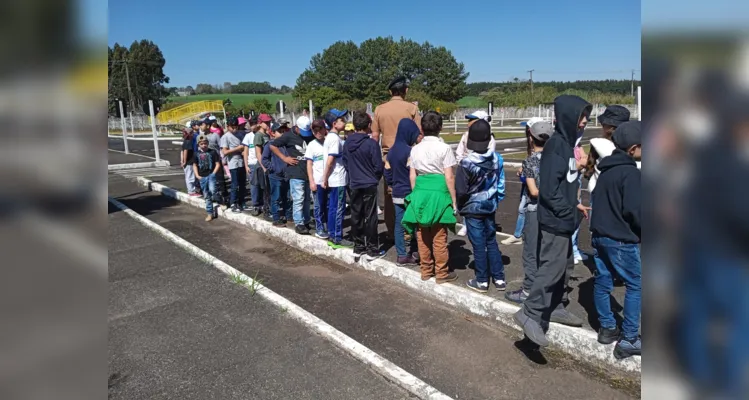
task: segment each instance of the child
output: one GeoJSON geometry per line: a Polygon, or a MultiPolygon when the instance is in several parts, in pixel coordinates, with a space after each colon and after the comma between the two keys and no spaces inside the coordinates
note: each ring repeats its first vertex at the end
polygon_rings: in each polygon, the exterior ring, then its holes
{"type": "Polygon", "coordinates": [[[468,153],[461,161],[457,170],[455,191],[460,212],[464,219],[468,237],[472,245],[475,263],[475,278],[470,280],[465,284],[472,289],[485,294],[488,290],[490,276],[497,290],[504,291],[506,287],[502,257],[496,237],[495,213],[499,203],[504,197],[504,176],[502,163],[491,147],[492,137],[490,124],[481,118],[469,128],[466,146],[468,153]]]}
{"type": "Polygon", "coordinates": [[[307,144],[305,155],[310,190],[316,195],[314,204],[316,228],[315,236],[326,241],[329,237],[328,230],[325,225],[328,219],[327,198],[328,193],[323,184],[324,167],[325,161],[324,159],[325,153],[323,142],[327,133],[325,121],[321,120],[316,120],[310,125],[315,139],[307,144]]]}
{"type": "MultiPolygon", "coordinates": [[[[282,159],[277,156],[270,150],[270,146],[265,146],[261,157],[262,163],[262,167],[268,177],[270,197],[270,213],[273,226],[278,227],[285,227],[288,221],[293,219],[289,182],[285,175],[285,164],[282,159]]],[[[281,137],[289,128],[274,123],[272,130],[274,135],[273,140],[281,137]]],[[[284,147],[279,150],[285,156],[289,156],[284,147]]]]}
{"type": "Polygon", "coordinates": [[[216,216],[213,206],[212,196],[216,193],[216,178],[218,173],[221,169],[221,160],[219,155],[216,151],[209,148],[209,141],[205,135],[200,135],[198,138],[199,149],[195,156],[195,161],[193,165],[193,171],[196,177],[200,182],[205,198],[207,216],[205,220],[208,222],[212,221],[216,216]]]}
{"type": "MultiPolygon", "coordinates": [[[[269,197],[266,183],[268,183],[266,177],[267,173],[263,165],[258,166],[251,170],[250,180],[253,212],[253,215],[258,216],[265,210],[268,214],[269,207],[268,202],[264,201],[269,197]]],[[[256,158],[261,160],[265,145],[271,140],[271,122],[272,120],[268,114],[260,114],[257,118],[257,123],[254,127],[253,144],[256,158]]]]}
{"type": "MultiPolygon", "coordinates": [[[[281,158],[286,164],[285,173],[290,185],[293,203],[295,228],[296,233],[302,235],[309,235],[311,218],[310,215],[310,190],[308,181],[307,164],[304,156],[307,147],[307,143],[302,135],[305,131],[298,129],[284,133],[280,138],[274,140],[274,143],[269,145],[272,152],[281,158]],[[281,154],[280,148],[285,148],[288,155],[281,154]]],[[[297,126],[305,125],[309,127],[308,118],[304,117],[300,117],[297,122],[297,126]]]]}
{"type": "Polygon", "coordinates": [[[603,138],[610,140],[614,132],[619,125],[630,120],[630,113],[628,109],[620,105],[611,105],[606,108],[603,114],[600,115],[596,118],[601,125],[603,130],[603,138]]]}
{"type": "Polygon", "coordinates": [[[594,287],[594,300],[601,327],[598,334],[598,341],[603,344],[609,344],[619,339],[614,351],[615,358],[619,359],[641,354],[641,340],[639,336],[639,324],[641,309],[641,263],[639,245],[641,241],[641,176],[635,161],[641,159],[641,124],[638,120],[621,124],[612,135],[616,149],[612,154],[601,161],[599,165],[601,172],[593,195],[593,203],[596,207],[591,220],[591,229],[595,262],[597,270],[594,287]],[[613,289],[612,270],[624,281],[626,289],[623,307],[623,320],[621,333],[617,327],[610,305],[610,294],[613,289]]]}
{"type": "Polygon", "coordinates": [[[228,131],[220,138],[220,144],[222,151],[222,155],[225,157],[231,178],[231,211],[234,213],[240,213],[245,210],[246,185],[247,179],[245,167],[242,154],[245,149],[240,140],[233,134],[238,131],[239,127],[238,121],[236,117],[231,117],[227,124],[228,131]]]}
{"type": "Polygon", "coordinates": [[[354,243],[354,254],[358,256],[365,255],[367,259],[373,260],[385,254],[379,250],[378,233],[377,201],[378,195],[378,184],[383,174],[384,167],[380,148],[377,142],[371,139],[367,133],[371,126],[371,119],[366,112],[356,111],[353,117],[355,133],[350,135],[343,148],[342,160],[344,168],[348,171],[350,182],[351,235],[354,243]]]}
{"type": "Polygon", "coordinates": [[[585,164],[575,160],[574,147],[577,142],[578,134],[587,124],[592,106],[580,97],[571,95],[561,95],[555,99],[555,132],[545,144],[539,170],[540,181],[537,214],[540,231],[539,246],[539,266],[530,292],[521,309],[514,315],[514,319],[531,341],[542,347],[549,345],[546,335],[552,315],[556,313],[558,322],[567,321],[567,325],[582,324],[582,320],[570,313],[563,305],[566,283],[574,268],[571,238],[583,215],[587,218],[588,207],[584,207],[577,201],[579,185],[578,174],[585,164]]]}
{"type": "Polygon", "coordinates": [[[341,158],[343,143],[339,135],[346,125],[345,118],[349,111],[332,109],[326,116],[326,122],[331,128],[325,138],[324,145],[324,155],[325,167],[322,186],[327,193],[327,223],[329,238],[328,245],[334,248],[353,248],[353,243],[343,238],[343,221],[346,204],[345,197],[346,188],[348,181],[348,174],[342,163],[341,158]]]}
{"type": "Polygon", "coordinates": [[[415,237],[411,236],[409,251],[406,250],[405,233],[402,223],[403,216],[406,210],[405,205],[405,199],[412,191],[410,180],[410,158],[412,147],[422,141],[423,137],[417,124],[411,118],[404,118],[399,123],[394,143],[386,157],[384,174],[387,186],[392,192],[392,197],[395,209],[395,217],[394,238],[397,255],[397,263],[401,265],[414,265],[418,263],[418,259],[413,254],[419,255],[415,237]]]}
{"type": "Polygon", "coordinates": [[[424,139],[411,150],[410,180],[413,191],[405,200],[406,210],[402,220],[402,225],[409,234],[418,231],[417,236],[421,269],[421,278],[425,281],[435,277],[438,284],[454,281],[458,278],[457,274],[449,271],[447,264],[448,260],[447,241],[448,229],[454,230],[456,222],[455,213],[456,208],[455,179],[453,169],[457,162],[450,146],[440,141],[439,136],[442,126],[442,117],[438,113],[431,111],[424,114],[421,121],[424,139]]]}
{"type": "Polygon", "coordinates": [[[523,229],[523,246],[522,258],[524,277],[522,287],[518,290],[506,293],[504,298],[517,303],[523,303],[531,290],[538,266],[538,247],[539,229],[537,213],[540,179],[539,174],[543,148],[546,142],[554,132],[550,122],[536,121],[529,129],[529,136],[528,141],[531,152],[523,162],[521,175],[525,180],[527,200],[524,204],[525,208],[522,212],[525,217],[523,229]]]}
{"type": "Polygon", "coordinates": [[[183,139],[182,150],[180,154],[181,168],[182,166],[185,176],[185,181],[189,196],[194,197],[200,196],[196,190],[196,180],[192,166],[194,158],[193,142],[194,140],[192,131],[185,130],[183,134],[183,139]]]}

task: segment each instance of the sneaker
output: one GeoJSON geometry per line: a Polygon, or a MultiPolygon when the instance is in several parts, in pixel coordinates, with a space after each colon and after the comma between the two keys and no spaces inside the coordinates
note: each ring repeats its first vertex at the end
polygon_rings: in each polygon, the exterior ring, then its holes
{"type": "Polygon", "coordinates": [[[373,261],[382,257],[385,255],[385,251],[381,250],[371,250],[366,253],[365,256],[368,262],[369,261],[373,261]]]}
{"type": "Polygon", "coordinates": [[[261,215],[262,213],[262,208],[260,207],[254,207],[252,211],[251,212],[252,215],[257,217],[261,215]]]}
{"type": "Polygon", "coordinates": [[[494,280],[494,285],[497,290],[501,291],[505,291],[507,286],[506,287],[506,282],[503,280],[494,280]]]}
{"type": "Polygon", "coordinates": [[[550,322],[554,322],[569,326],[576,327],[583,327],[583,320],[575,315],[565,308],[561,307],[556,309],[551,313],[550,322]]]}
{"type": "Polygon", "coordinates": [[[504,240],[500,243],[507,245],[518,244],[522,244],[523,242],[522,238],[519,238],[512,236],[509,237],[504,240]]]}
{"type": "Polygon", "coordinates": [[[354,247],[354,243],[348,240],[344,239],[343,239],[339,242],[335,242],[331,240],[328,241],[328,246],[334,249],[352,248],[354,247]]]}
{"type": "Polygon", "coordinates": [[[205,221],[208,222],[212,221],[214,218],[215,217],[211,214],[210,214],[206,216],[205,221]]]}
{"type": "Polygon", "coordinates": [[[364,248],[359,249],[359,248],[354,247],[353,252],[355,256],[356,257],[358,258],[366,254],[366,249],[364,248]]]}
{"type": "Polygon", "coordinates": [[[236,205],[232,205],[231,210],[231,212],[237,214],[242,212],[242,210],[236,205]]]}
{"type": "Polygon", "coordinates": [[[285,227],[286,225],[286,223],[279,220],[280,221],[274,221],[272,222],[272,226],[277,227],[285,227]]]}
{"type": "Polygon", "coordinates": [[[478,292],[483,293],[487,293],[489,285],[488,282],[478,282],[475,278],[470,280],[465,283],[468,287],[478,292]]]}
{"type": "Polygon", "coordinates": [[[397,264],[402,265],[400,266],[417,265],[419,261],[410,256],[398,256],[397,259],[397,264]]]}
{"type": "Polygon", "coordinates": [[[614,329],[610,329],[601,327],[598,332],[598,342],[602,344],[607,345],[613,343],[619,339],[621,334],[620,330],[616,326],[614,329]]]}
{"type": "Polygon", "coordinates": [[[522,308],[512,316],[514,321],[521,327],[525,335],[533,342],[542,347],[547,347],[549,344],[545,334],[540,324],[527,316],[522,308]]]}
{"type": "Polygon", "coordinates": [[[505,298],[510,301],[516,303],[521,304],[527,299],[528,295],[529,294],[522,289],[518,289],[518,290],[505,293],[505,298]]]}
{"type": "Polygon", "coordinates": [[[467,234],[467,229],[465,225],[458,231],[457,235],[460,236],[466,236],[467,234]]]}
{"type": "Polygon", "coordinates": [[[627,339],[623,339],[619,341],[616,345],[614,351],[614,357],[620,360],[626,358],[636,355],[641,355],[641,338],[640,337],[631,340],[627,339]]]}
{"type": "Polygon", "coordinates": [[[288,224],[288,223],[287,219],[283,218],[282,218],[279,220],[284,226],[288,224]]]}
{"type": "Polygon", "coordinates": [[[220,207],[222,211],[226,211],[228,208],[229,207],[225,204],[220,204],[220,206],[218,207],[220,207]]]}
{"type": "Polygon", "coordinates": [[[383,215],[383,212],[378,206],[377,211],[378,215],[383,215]]]}
{"type": "Polygon", "coordinates": [[[303,225],[298,225],[295,227],[295,231],[297,234],[304,235],[309,235],[310,233],[309,229],[307,228],[303,225]]]}
{"type": "Polygon", "coordinates": [[[579,264],[582,260],[582,257],[575,256],[574,259],[574,263],[575,265],[579,264]]]}
{"type": "Polygon", "coordinates": [[[187,196],[194,197],[200,197],[202,196],[198,193],[191,193],[187,196]]]}
{"type": "Polygon", "coordinates": [[[452,282],[458,279],[458,275],[454,272],[450,272],[445,278],[437,278],[436,281],[437,284],[441,284],[445,283],[452,282]]]}
{"type": "Polygon", "coordinates": [[[316,232],[315,235],[315,237],[326,240],[329,238],[329,234],[325,232],[316,232]]]}

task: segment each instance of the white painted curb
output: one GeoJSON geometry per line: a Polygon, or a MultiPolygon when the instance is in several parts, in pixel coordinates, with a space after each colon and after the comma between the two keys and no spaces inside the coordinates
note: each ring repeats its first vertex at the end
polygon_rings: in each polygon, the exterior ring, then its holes
{"type": "MultiPolygon", "coordinates": [[[[144,137],[134,137],[128,136],[128,140],[131,141],[152,141],[154,140],[152,136],[144,137]]],[[[171,137],[157,137],[156,141],[169,141],[179,137],[173,136],[171,137]]],[[[108,138],[120,139],[124,138],[120,135],[108,135],[108,138]]],[[[178,143],[181,144],[181,142],[178,143]]]]}
{"type": "MultiPolygon", "coordinates": [[[[504,325],[522,331],[513,320],[513,314],[519,310],[518,306],[501,300],[492,298],[452,284],[437,285],[434,281],[422,281],[419,272],[402,267],[383,259],[367,262],[363,257],[357,261],[351,249],[332,249],[322,240],[309,236],[298,235],[290,229],[273,227],[271,223],[245,214],[236,214],[224,211],[216,207],[220,215],[225,219],[247,226],[256,231],[278,239],[291,246],[324,259],[333,259],[371,271],[395,280],[406,286],[426,295],[460,309],[482,317],[493,318],[504,325]]],[[[637,356],[618,361],[613,355],[614,345],[603,345],[597,342],[597,333],[584,328],[575,328],[553,323],[547,335],[550,342],[556,347],[579,360],[608,368],[612,367],[619,370],[630,372],[641,372],[641,357],[637,356]]],[[[184,193],[154,182],[144,177],[137,177],[138,183],[151,190],[204,210],[205,202],[202,198],[190,197],[184,193]]]]}
{"type": "Polygon", "coordinates": [[[108,201],[128,215],[166,239],[174,243],[192,255],[198,258],[224,273],[246,281],[246,285],[256,288],[255,292],[280,309],[285,310],[287,315],[307,326],[312,331],[322,336],[344,351],[371,368],[388,380],[396,384],[420,399],[446,400],[451,398],[418,378],[389,361],[317,317],[234,268],[168,230],[140,215],[115,199],[109,197],[108,201]]]}
{"type": "Polygon", "coordinates": [[[122,170],[143,168],[160,167],[169,167],[170,163],[166,160],[160,160],[160,161],[137,163],[117,164],[108,165],[108,171],[115,171],[122,170]]]}

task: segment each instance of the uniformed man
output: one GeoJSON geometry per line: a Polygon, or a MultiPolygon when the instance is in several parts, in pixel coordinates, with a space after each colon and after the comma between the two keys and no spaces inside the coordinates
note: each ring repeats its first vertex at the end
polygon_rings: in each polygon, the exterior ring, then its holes
{"type": "MultiPolygon", "coordinates": [[[[409,118],[415,121],[421,130],[421,116],[419,113],[418,106],[405,100],[408,90],[408,82],[407,78],[403,76],[399,76],[388,85],[388,89],[392,97],[389,101],[376,107],[374,113],[372,124],[372,138],[380,143],[384,158],[394,143],[398,125],[401,119],[405,118],[409,118]]],[[[391,196],[385,183],[384,202],[384,216],[389,238],[394,238],[394,231],[395,211],[391,196]]]]}

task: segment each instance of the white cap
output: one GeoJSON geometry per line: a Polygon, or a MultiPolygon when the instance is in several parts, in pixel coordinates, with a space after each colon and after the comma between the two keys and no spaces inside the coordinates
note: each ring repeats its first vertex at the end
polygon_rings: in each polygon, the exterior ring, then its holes
{"type": "Polygon", "coordinates": [[[524,125],[530,127],[534,124],[538,122],[544,121],[544,119],[540,117],[533,117],[531,118],[523,124],[520,125],[524,125]]]}
{"type": "Polygon", "coordinates": [[[490,122],[489,116],[487,112],[482,110],[478,110],[468,115],[466,115],[466,119],[472,120],[475,119],[482,119],[488,122],[490,122]]]}
{"type": "Polygon", "coordinates": [[[210,120],[214,120],[218,119],[214,116],[212,115],[207,118],[210,120]]]}
{"type": "Polygon", "coordinates": [[[192,121],[188,121],[186,124],[187,129],[188,128],[192,128],[192,121]]]}
{"type": "Polygon", "coordinates": [[[616,147],[612,141],[604,138],[594,138],[589,141],[591,145],[599,156],[599,160],[612,154],[616,147]]]}
{"type": "Polygon", "coordinates": [[[297,119],[296,124],[300,132],[300,136],[307,137],[312,136],[311,126],[311,122],[309,117],[305,116],[302,116],[297,119]]]}

